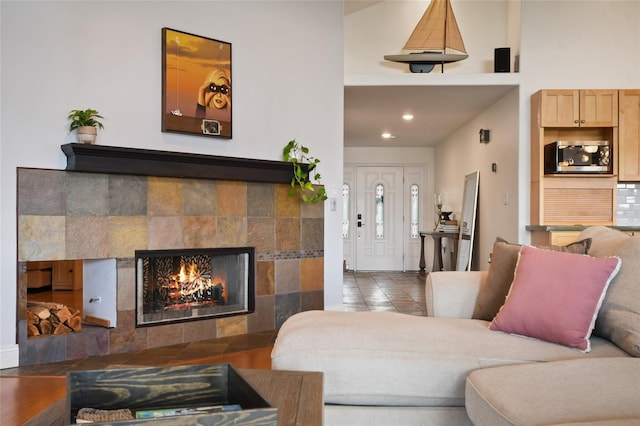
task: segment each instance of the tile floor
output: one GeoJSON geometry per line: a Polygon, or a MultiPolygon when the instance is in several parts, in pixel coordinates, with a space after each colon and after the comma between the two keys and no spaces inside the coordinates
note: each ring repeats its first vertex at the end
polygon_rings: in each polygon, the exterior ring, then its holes
{"type": "MultiPolygon", "coordinates": [[[[92,357],[61,362],[0,370],[0,376],[47,375],[63,375],[70,370],[103,369],[110,365],[165,365],[202,362],[215,362],[217,358],[231,356],[235,353],[246,352],[242,355],[244,364],[238,368],[270,368],[269,352],[275,340],[276,330],[252,334],[214,339],[150,349],[137,352],[92,357]]],[[[392,311],[415,315],[426,315],[424,295],[424,278],[418,278],[417,272],[345,272],[343,288],[343,311],[392,311]]]]}
{"type": "Polygon", "coordinates": [[[417,272],[345,272],[343,276],[343,310],[348,311],[392,311],[415,315],[426,315],[424,277],[418,279],[417,272]]]}

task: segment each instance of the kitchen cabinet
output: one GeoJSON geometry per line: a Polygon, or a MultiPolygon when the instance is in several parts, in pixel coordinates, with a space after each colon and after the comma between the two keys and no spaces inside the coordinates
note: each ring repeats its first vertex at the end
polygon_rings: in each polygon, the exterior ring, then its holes
{"type": "Polygon", "coordinates": [[[619,160],[618,171],[619,181],[624,182],[640,182],[640,89],[632,90],[619,90],[619,160]]]}
{"type": "Polygon", "coordinates": [[[83,269],[81,260],[66,260],[62,261],[56,261],[52,262],[52,290],[78,290],[82,288],[82,271],[83,269]]]}
{"type": "MultiPolygon", "coordinates": [[[[531,244],[539,246],[559,245],[564,246],[574,242],[578,239],[579,236],[586,227],[566,226],[526,226],[527,230],[531,232],[531,244]]],[[[631,236],[640,234],[639,232],[635,230],[636,227],[612,227],[631,236]]]]}
{"type": "Polygon", "coordinates": [[[531,243],[538,246],[544,246],[557,245],[564,246],[574,242],[577,238],[581,231],[531,231],[531,243]]]}
{"type": "Polygon", "coordinates": [[[540,127],[614,127],[618,125],[618,90],[544,90],[539,92],[541,97],[538,111],[537,122],[540,127]]]}
{"type": "Polygon", "coordinates": [[[535,225],[613,225],[615,218],[617,181],[618,123],[618,90],[542,90],[531,96],[531,185],[530,224],[535,225]],[[601,141],[609,141],[613,157],[612,173],[603,174],[544,174],[544,146],[557,141],[601,141]]]}

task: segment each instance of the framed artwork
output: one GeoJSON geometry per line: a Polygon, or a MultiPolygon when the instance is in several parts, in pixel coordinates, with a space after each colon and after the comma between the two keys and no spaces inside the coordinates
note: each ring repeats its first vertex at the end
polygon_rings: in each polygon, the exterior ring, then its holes
{"type": "Polygon", "coordinates": [[[162,131],[195,134],[203,136],[230,139],[232,135],[232,89],[231,44],[229,43],[167,28],[162,28],[162,131]]]}

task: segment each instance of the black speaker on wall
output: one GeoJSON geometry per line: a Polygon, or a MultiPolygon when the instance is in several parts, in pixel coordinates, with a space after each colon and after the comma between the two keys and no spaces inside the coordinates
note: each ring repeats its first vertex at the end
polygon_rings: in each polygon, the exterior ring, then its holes
{"type": "Polygon", "coordinates": [[[503,48],[494,48],[494,72],[498,73],[505,72],[510,72],[510,48],[507,47],[503,48]]]}

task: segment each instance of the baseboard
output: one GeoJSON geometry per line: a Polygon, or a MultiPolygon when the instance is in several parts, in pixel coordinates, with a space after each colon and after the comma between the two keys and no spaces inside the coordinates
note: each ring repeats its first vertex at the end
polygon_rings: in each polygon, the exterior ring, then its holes
{"type": "Polygon", "coordinates": [[[19,345],[13,345],[0,347],[0,369],[11,368],[19,366],[19,345]]]}
{"type": "Polygon", "coordinates": [[[342,304],[338,304],[340,305],[335,305],[325,306],[324,309],[326,311],[344,311],[345,309],[344,305],[342,304]]]}

